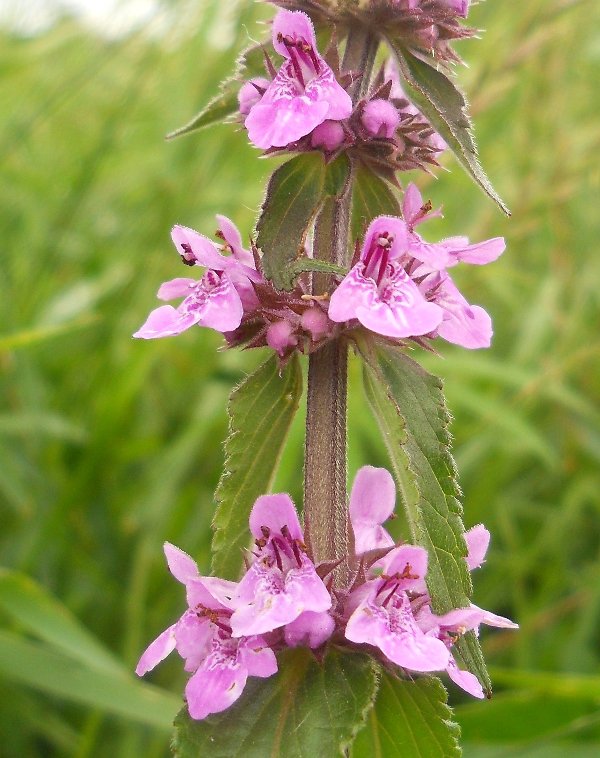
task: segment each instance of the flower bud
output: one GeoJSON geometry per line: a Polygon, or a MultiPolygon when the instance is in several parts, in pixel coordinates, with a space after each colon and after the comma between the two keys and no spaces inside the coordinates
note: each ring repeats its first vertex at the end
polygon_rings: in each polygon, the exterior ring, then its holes
{"type": "Polygon", "coordinates": [[[270,324],[267,330],[266,337],[267,344],[281,356],[283,356],[288,348],[297,346],[298,340],[294,333],[295,329],[291,322],[286,319],[270,324]]]}
{"type": "Polygon", "coordinates": [[[389,100],[379,99],[375,99],[368,102],[364,108],[361,117],[361,122],[368,134],[374,137],[381,137],[392,138],[400,120],[400,116],[397,110],[389,100]]]}
{"type": "Polygon", "coordinates": [[[243,115],[247,115],[253,106],[259,102],[265,90],[270,84],[269,80],[263,77],[256,77],[245,82],[240,89],[238,93],[239,112],[243,115]]]}
{"type": "Polygon", "coordinates": [[[305,311],[301,318],[301,325],[304,330],[310,333],[312,340],[316,342],[323,338],[330,331],[331,323],[322,309],[318,306],[314,306],[305,311]]]}
{"type": "Polygon", "coordinates": [[[345,134],[343,128],[339,122],[330,120],[326,120],[315,128],[311,135],[311,146],[314,148],[322,148],[328,152],[332,152],[338,148],[343,142],[345,138],[345,134]]]}

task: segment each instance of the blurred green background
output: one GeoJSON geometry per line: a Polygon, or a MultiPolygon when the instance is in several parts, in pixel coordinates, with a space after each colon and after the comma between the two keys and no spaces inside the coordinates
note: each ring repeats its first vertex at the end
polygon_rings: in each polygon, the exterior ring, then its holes
{"type": "MultiPolygon", "coordinates": [[[[129,337],[154,306],[157,284],[179,272],[168,232],[175,221],[212,234],[216,211],[230,216],[247,235],[251,231],[270,167],[233,126],[222,126],[167,144],[162,136],[197,112],[231,68],[234,52],[266,32],[256,22],[273,14],[265,5],[198,0],[160,4],[125,35],[63,15],[34,32],[16,24],[28,4],[4,2],[0,38],[2,174],[0,184],[1,273],[0,282],[0,564],[0,753],[4,756],[164,756],[184,677],[178,660],[168,661],[144,684],[130,674],[142,648],[183,610],[183,594],[167,573],[160,545],[167,538],[198,558],[202,570],[208,569],[213,493],[221,469],[227,392],[263,355],[220,352],[221,338],[207,330],[192,330],[176,339],[142,343],[129,337]]],[[[533,0],[516,4],[491,0],[473,8],[471,21],[486,34],[459,46],[470,66],[458,73],[470,96],[484,165],[514,214],[505,220],[447,155],[437,178],[414,176],[432,199],[445,205],[445,219],[427,225],[427,238],[466,233],[474,239],[506,235],[508,252],[494,265],[458,272],[465,295],[489,309],[495,321],[494,347],[481,353],[442,347],[443,358],[417,356],[446,380],[468,527],[483,520],[494,535],[488,562],[476,577],[475,602],[519,621],[519,633],[484,630],[482,639],[497,691],[492,702],[472,702],[450,688],[468,758],[600,755],[600,396],[599,292],[600,10],[597,0],[533,0]]],[[[386,454],[364,404],[353,365],[350,466],[386,465],[386,454]]],[[[301,502],[302,418],[294,427],[277,484],[301,502]]]]}

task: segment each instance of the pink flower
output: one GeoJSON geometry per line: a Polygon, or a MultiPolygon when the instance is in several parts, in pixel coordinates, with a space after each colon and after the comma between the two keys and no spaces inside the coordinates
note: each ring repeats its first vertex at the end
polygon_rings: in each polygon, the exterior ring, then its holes
{"type": "Polygon", "coordinates": [[[221,332],[230,332],[240,326],[245,306],[253,296],[251,282],[259,282],[263,278],[255,271],[252,255],[242,248],[239,232],[230,220],[223,216],[217,216],[221,234],[231,255],[225,256],[212,241],[187,227],[175,226],[172,231],[172,239],[184,263],[190,266],[198,265],[207,269],[200,280],[180,277],[166,282],[158,289],[158,299],[165,300],[184,298],[177,308],[166,305],[153,310],[144,324],[133,336],[148,339],[177,335],[196,324],[209,327],[221,332]]]}
{"type": "Polygon", "coordinates": [[[408,231],[406,225],[401,219],[382,216],[373,220],[367,231],[359,261],[342,281],[331,296],[328,314],[331,320],[340,323],[356,318],[362,325],[375,332],[390,337],[403,338],[427,334],[433,331],[442,321],[443,311],[436,305],[426,300],[408,274],[399,259],[406,256],[408,245],[408,231]]]}
{"type": "MultiPolygon", "coordinates": [[[[507,618],[492,613],[472,604],[465,608],[455,609],[438,617],[432,611],[428,601],[416,612],[416,620],[421,630],[428,634],[435,633],[450,651],[457,638],[471,630],[478,634],[480,624],[507,629],[515,629],[519,626],[507,618]]],[[[481,566],[485,558],[490,539],[490,532],[480,524],[466,532],[465,537],[468,553],[465,559],[470,570],[481,566]]],[[[474,697],[483,698],[484,692],[478,679],[471,672],[460,670],[451,652],[446,670],[452,681],[474,697]]]]}
{"type": "Polygon", "coordinates": [[[348,117],[352,110],[351,98],[336,80],[333,72],[317,51],[314,28],[309,17],[301,11],[280,10],[273,21],[273,46],[286,60],[258,103],[252,107],[245,121],[250,141],[259,148],[283,147],[311,133],[315,128],[326,120],[338,121],[348,117]]]}
{"type": "Polygon", "coordinates": [[[385,529],[381,525],[392,515],[395,505],[396,490],[392,476],[386,469],[369,466],[364,466],[357,472],[353,485],[350,498],[349,510],[350,518],[354,534],[355,550],[355,555],[361,555],[371,550],[393,547],[394,541],[385,529]]]}
{"type": "Polygon", "coordinates": [[[303,540],[303,535],[293,503],[287,494],[264,495],[257,499],[250,516],[250,529],[256,540],[255,559],[240,582],[232,599],[235,610],[230,619],[233,637],[260,635],[290,624],[305,612],[323,613],[331,608],[331,598],[327,589],[317,573],[314,565],[307,555],[303,540]]]}
{"type": "Polygon", "coordinates": [[[356,643],[365,643],[377,646],[390,661],[409,670],[423,672],[443,670],[448,666],[449,652],[445,644],[433,634],[424,633],[417,624],[408,593],[423,593],[425,589],[424,579],[427,569],[427,553],[423,548],[407,545],[391,550],[385,558],[375,564],[372,569],[381,571],[381,575],[369,580],[350,595],[349,602],[352,608],[354,594],[358,602],[347,623],[345,633],[347,639],[356,643]]]}
{"type": "Polygon", "coordinates": [[[336,121],[326,120],[317,126],[311,133],[311,146],[315,148],[322,148],[328,152],[332,152],[342,145],[345,139],[345,134],[344,129],[340,123],[336,121]]]}
{"type": "Polygon", "coordinates": [[[135,671],[140,677],[151,670],[175,648],[185,662],[185,670],[193,674],[186,685],[185,693],[191,718],[200,719],[227,708],[240,697],[248,676],[269,677],[277,671],[277,662],[273,652],[259,636],[232,638],[230,624],[232,598],[236,584],[221,579],[200,576],[195,562],[185,553],[169,543],[165,543],[164,550],[171,573],[186,587],[188,608],[177,622],[171,626],[155,639],[142,655],[135,671]]]}

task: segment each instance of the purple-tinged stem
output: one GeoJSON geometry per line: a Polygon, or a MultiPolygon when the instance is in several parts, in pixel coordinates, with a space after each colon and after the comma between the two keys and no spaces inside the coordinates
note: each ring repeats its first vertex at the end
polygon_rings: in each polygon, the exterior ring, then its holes
{"type": "MultiPolygon", "coordinates": [[[[315,562],[343,560],[333,574],[336,586],[345,586],[350,579],[351,565],[347,557],[352,545],[352,535],[349,522],[347,498],[347,378],[348,346],[343,340],[334,340],[309,356],[304,481],[304,520],[306,542],[315,562]]],[[[349,237],[351,185],[342,197],[326,201],[316,222],[314,241],[314,254],[316,258],[347,266],[349,262],[349,237]]],[[[342,66],[345,71],[361,72],[363,76],[352,85],[351,94],[355,103],[367,91],[378,41],[364,29],[359,27],[350,30],[342,66]]],[[[313,294],[321,295],[331,290],[331,276],[323,274],[313,274],[313,294]]]]}

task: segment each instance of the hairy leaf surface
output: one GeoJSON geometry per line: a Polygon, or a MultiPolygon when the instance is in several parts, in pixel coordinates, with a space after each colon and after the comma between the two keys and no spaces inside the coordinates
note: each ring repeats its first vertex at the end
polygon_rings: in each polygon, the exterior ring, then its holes
{"type": "Polygon", "coordinates": [[[433,65],[412,53],[395,40],[389,39],[389,44],[397,59],[400,71],[408,87],[410,98],[426,117],[434,128],[445,140],[467,172],[487,195],[496,203],[505,214],[510,215],[510,211],[496,192],[487,177],[479,161],[477,148],[473,136],[473,128],[467,109],[467,102],[463,94],[451,79],[433,65]]]}
{"type": "Polygon", "coordinates": [[[329,652],[322,663],[317,662],[311,652],[305,649],[286,650],[279,658],[279,672],[268,679],[250,678],[239,701],[227,710],[201,721],[192,720],[184,708],[175,721],[176,730],[173,746],[174,754],[179,758],[195,758],[206,755],[212,758],[316,758],[320,756],[330,758],[346,755],[355,735],[363,726],[376,694],[378,683],[377,668],[370,658],[361,654],[329,652]]]}
{"type": "Polygon", "coordinates": [[[250,511],[257,497],[268,492],[272,484],[293,418],[297,410],[302,390],[302,374],[297,356],[292,357],[280,374],[277,357],[273,355],[252,374],[245,379],[231,394],[228,409],[230,424],[229,436],[225,443],[225,468],[216,492],[217,509],[213,521],[214,532],[212,544],[213,558],[212,566],[214,574],[232,580],[238,579],[242,562],[242,551],[249,543],[248,519],[250,511]]]}
{"type": "Polygon", "coordinates": [[[353,180],[353,188],[351,214],[351,238],[353,242],[362,237],[370,222],[376,217],[382,215],[399,215],[400,211],[399,203],[391,187],[382,179],[366,167],[359,165],[355,170],[353,180]]]}
{"type": "Polygon", "coordinates": [[[424,677],[411,682],[402,680],[385,673],[381,680],[375,705],[368,714],[366,727],[358,735],[352,747],[351,758],[443,758],[459,758],[461,751],[458,743],[459,727],[453,722],[451,709],[446,704],[447,694],[439,679],[432,677],[424,677]]]}

